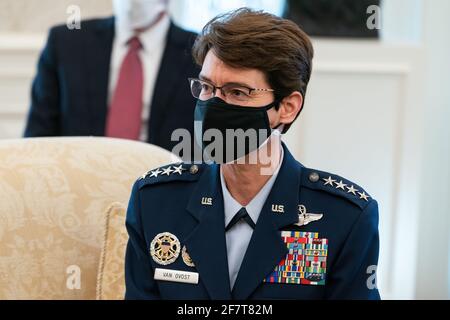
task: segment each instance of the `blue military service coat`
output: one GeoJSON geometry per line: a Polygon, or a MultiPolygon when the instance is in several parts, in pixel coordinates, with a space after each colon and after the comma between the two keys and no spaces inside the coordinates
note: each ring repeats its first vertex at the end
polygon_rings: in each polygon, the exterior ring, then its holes
{"type": "Polygon", "coordinates": [[[376,270],[379,248],[378,219],[378,204],[361,187],[339,176],[305,167],[295,160],[284,145],[284,158],[277,178],[261,212],[240,268],[234,287],[230,288],[227,258],[223,201],[220,179],[220,166],[216,164],[195,165],[183,163],[165,166],[148,172],[134,184],[126,218],[126,224],[129,235],[125,261],[126,299],[376,299],[380,298],[376,285],[376,270]]]}

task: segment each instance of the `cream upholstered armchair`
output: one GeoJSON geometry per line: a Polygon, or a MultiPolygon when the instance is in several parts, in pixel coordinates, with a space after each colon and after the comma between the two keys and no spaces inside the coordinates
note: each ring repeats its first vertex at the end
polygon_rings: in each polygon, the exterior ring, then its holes
{"type": "Polygon", "coordinates": [[[127,238],[124,223],[124,217],[132,185],[137,178],[150,169],[179,160],[169,152],[152,145],[124,140],[103,138],[37,138],[0,141],[0,299],[96,299],[119,299],[123,297],[124,286],[123,273],[123,257],[127,238]]]}

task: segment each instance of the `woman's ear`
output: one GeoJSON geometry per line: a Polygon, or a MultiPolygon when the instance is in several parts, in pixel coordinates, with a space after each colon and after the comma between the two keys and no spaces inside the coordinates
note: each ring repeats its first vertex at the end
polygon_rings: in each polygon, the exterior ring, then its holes
{"type": "Polygon", "coordinates": [[[303,103],[303,96],[299,91],[295,91],[281,101],[279,111],[279,119],[280,123],[286,124],[290,124],[294,121],[301,110],[303,103]]]}

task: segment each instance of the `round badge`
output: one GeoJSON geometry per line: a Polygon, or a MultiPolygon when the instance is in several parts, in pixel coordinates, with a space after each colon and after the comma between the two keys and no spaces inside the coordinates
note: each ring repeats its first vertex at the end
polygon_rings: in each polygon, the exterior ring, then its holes
{"type": "Polygon", "coordinates": [[[159,264],[163,265],[167,265],[175,262],[179,255],[180,251],[180,242],[176,236],[168,232],[164,232],[159,234],[155,236],[151,243],[150,248],[150,253],[154,261],[159,264]]]}
{"type": "Polygon", "coordinates": [[[182,251],[182,257],[183,261],[187,266],[191,267],[195,267],[195,265],[190,256],[187,252],[186,246],[183,246],[182,251]]]}

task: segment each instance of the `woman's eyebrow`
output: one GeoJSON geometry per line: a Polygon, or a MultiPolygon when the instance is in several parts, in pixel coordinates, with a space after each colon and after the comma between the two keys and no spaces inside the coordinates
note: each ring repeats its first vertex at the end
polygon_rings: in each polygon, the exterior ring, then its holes
{"type": "Polygon", "coordinates": [[[199,76],[200,81],[201,80],[202,80],[213,83],[212,80],[205,76],[201,74],[199,76]]]}
{"type": "MultiPolygon", "coordinates": [[[[228,82],[223,85],[236,85],[246,87],[251,89],[253,87],[245,83],[239,82],[228,82]]],[[[200,81],[201,80],[206,81],[212,83],[210,84],[214,84],[214,82],[212,80],[205,76],[201,74],[199,76],[200,81]]]]}

